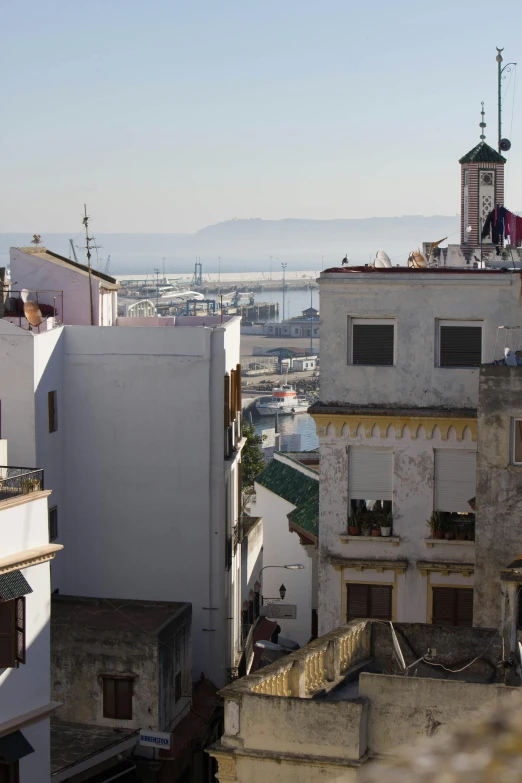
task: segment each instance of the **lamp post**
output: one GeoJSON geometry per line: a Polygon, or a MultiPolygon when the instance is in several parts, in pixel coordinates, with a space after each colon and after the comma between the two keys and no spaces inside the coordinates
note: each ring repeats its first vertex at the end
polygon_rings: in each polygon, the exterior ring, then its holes
{"type": "Polygon", "coordinates": [[[310,283],[310,338],[310,356],[314,355],[313,354],[313,315],[312,311],[313,303],[313,285],[314,284],[310,283]]]}
{"type": "Polygon", "coordinates": [[[285,316],[285,272],[287,265],[287,263],[281,263],[281,264],[283,271],[283,302],[282,300],[283,308],[282,319],[284,322],[285,316]]]}
{"type": "Polygon", "coordinates": [[[159,295],[159,269],[155,268],[154,273],[155,271],[156,277],[156,316],[158,316],[159,295]]]}
{"type": "Polygon", "coordinates": [[[497,47],[497,54],[496,59],[498,66],[498,151],[500,152],[509,150],[511,145],[503,148],[502,143],[502,79],[505,79],[504,71],[511,72],[511,67],[517,65],[517,63],[511,62],[503,66],[502,67],[503,59],[501,52],[504,50],[497,47]]]}
{"type": "MultiPolygon", "coordinates": [[[[289,570],[303,570],[305,565],[299,564],[284,564],[282,565],[273,565],[265,566],[260,570],[259,575],[259,581],[262,586],[261,576],[263,571],[268,568],[281,568],[289,570]]],[[[281,599],[284,599],[286,592],[286,588],[283,583],[279,589],[281,599]]],[[[261,605],[264,605],[265,596],[261,595],[261,605]]],[[[267,600],[278,600],[276,599],[268,598],[267,600]]]]}

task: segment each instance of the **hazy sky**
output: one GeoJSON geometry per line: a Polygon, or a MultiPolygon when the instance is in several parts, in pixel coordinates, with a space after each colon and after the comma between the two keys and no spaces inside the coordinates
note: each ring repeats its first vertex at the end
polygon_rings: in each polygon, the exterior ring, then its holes
{"type": "MultiPolygon", "coordinates": [[[[80,214],[86,200],[96,232],[186,232],[230,218],[340,218],[410,214],[453,214],[459,210],[459,169],[457,160],[479,141],[480,101],[486,101],[487,141],[496,147],[496,45],[505,47],[506,60],[522,61],[522,1],[506,0],[496,6],[484,0],[356,0],[64,0],[0,0],[0,144],[0,231],[80,231],[80,214]]],[[[505,205],[522,211],[522,80],[518,78],[505,205]]],[[[515,78],[511,79],[504,106],[504,135],[510,136],[515,78]]]]}

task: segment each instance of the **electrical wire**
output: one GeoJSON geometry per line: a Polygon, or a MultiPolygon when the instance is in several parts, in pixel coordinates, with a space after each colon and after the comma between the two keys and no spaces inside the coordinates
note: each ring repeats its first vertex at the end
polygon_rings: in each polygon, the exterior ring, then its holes
{"type": "Polygon", "coordinates": [[[428,660],[424,657],[422,659],[425,664],[432,666],[436,666],[441,668],[451,673],[458,673],[463,671],[468,668],[474,663],[482,658],[490,647],[495,639],[500,633],[499,629],[497,629],[485,649],[477,656],[471,661],[462,667],[458,669],[450,669],[446,667],[442,664],[438,663],[428,660]]]}

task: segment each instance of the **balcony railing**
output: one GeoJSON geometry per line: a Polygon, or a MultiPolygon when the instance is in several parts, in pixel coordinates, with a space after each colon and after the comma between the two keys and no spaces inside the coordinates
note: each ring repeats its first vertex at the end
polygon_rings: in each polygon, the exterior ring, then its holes
{"type": "Polygon", "coordinates": [[[20,495],[24,495],[43,490],[44,486],[44,473],[42,469],[37,469],[25,467],[4,466],[0,466],[0,500],[9,499],[20,495]]]}
{"type": "Polygon", "coordinates": [[[242,414],[239,412],[236,417],[224,431],[224,453],[225,459],[229,459],[234,455],[242,436],[241,434],[242,430],[242,414]]]}

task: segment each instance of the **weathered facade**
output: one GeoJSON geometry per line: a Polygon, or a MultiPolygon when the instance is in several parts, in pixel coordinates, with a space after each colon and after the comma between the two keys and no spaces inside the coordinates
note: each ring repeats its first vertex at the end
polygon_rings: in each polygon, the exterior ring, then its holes
{"type": "Polygon", "coordinates": [[[362,267],[326,270],[320,277],[322,328],[321,378],[320,401],[311,408],[320,440],[321,460],[319,560],[319,634],[357,616],[371,616],[401,621],[471,625],[475,562],[474,521],[469,501],[476,494],[477,410],[480,364],[494,361],[497,327],[521,324],[520,274],[482,270],[459,270],[362,267]],[[349,533],[349,518],[358,510],[376,508],[391,514],[391,535],[349,533]],[[440,530],[426,526],[435,511],[441,512],[440,530]]]}
{"type": "MultiPolygon", "coordinates": [[[[521,530],[522,512],[522,385],[522,367],[496,366],[483,366],[480,372],[480,384],[478,416],[477,507],[476,536],[476,583],[474,607],[475,625],[490,627],[497,624],[502,611],[500,584],[501,571],[509,566],[522,552],[521,530]]],[[[520,587],[515,573],[511,579],[507,573],[503,583],[503,591],[508,604],[505,608],[513,619],[515,628],[519,625],[517,597],[520,587]]],[[[509,649],[515,649],[516,639],[513,635],[509,649]]]]}

